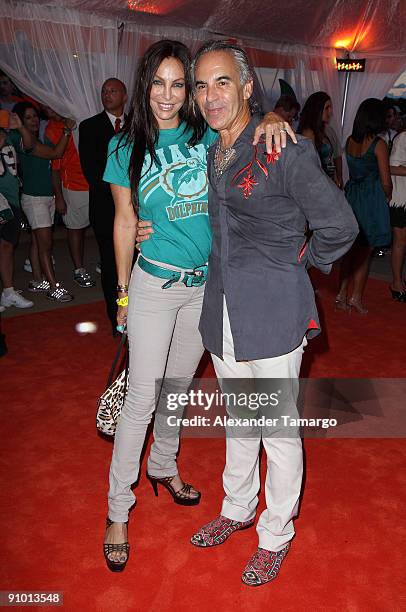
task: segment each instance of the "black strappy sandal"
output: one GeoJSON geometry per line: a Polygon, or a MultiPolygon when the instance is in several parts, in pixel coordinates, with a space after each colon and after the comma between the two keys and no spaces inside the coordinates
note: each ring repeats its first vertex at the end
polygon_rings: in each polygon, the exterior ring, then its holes
{"type": "Polygon", "coordinates": [[[174,488],[171,484],[174,477],[175,476],[162,478],[158,478],[151,476],[147,472],[147,477],[151,483],[156,496],[158,496],[158,484],[160,484],[166,488],[172,496],[174,502],[180,505],[189,506],[196,505],[200,503],[201,493],[197,491],[197,496],[191,497],[190,496],[191,489],[193,488],[192,485],[185,483],[181,489],[176,492],[174,488]]]}
{"type": "MultiPolygon", "coordinates": [[[[106,562],[108,568],[113,572],[119,572],[123,571],[127,563],[129,557],[130,547],[128,541],[124,543],[115,544],[111,543],[104,543],[103,547],[104,549],[104,555],[106,562]],[[109,555],[114,552],[126,552],[126,557],[125,561],[115,561],[109,558],[109,555]]],[[[106,529],[110,527],[114,523],[108,517],[106,520],[106,529]]],[[[128,520],[126,523],[128,529],[128,520]]]]}

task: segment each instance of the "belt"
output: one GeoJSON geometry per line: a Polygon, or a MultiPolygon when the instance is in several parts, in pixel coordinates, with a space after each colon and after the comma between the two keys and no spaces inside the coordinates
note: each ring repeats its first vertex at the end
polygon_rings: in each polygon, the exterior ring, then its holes
{"type": "Polygon", "coordinates": [[[179,281],[183,282],[188,287],[202,286],[206,282],[207,276],[208,266],[207,264],[196,267],[190,271],[183,270],[181,271],[172,270],[159,266],[148,261],[141,255],[138,258],[138,264],[142,270],[158,278],[167,279],[167,281],[162,285],[162,289],[168,289],[175,283],[179,281]]]}

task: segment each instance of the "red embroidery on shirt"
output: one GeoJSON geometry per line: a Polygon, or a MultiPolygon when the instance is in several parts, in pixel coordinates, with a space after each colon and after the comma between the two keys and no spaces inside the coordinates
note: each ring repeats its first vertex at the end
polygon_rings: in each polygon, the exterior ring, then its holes
{"type": "Polygon", "coordinates": [[[298,262],[300,262],[305,253],[307,249],[308,244],[307,239],[303,245],[300,250],[298,257],[298,262]]]}
{"type": "Polygon", "coordinates": [[[278,161],[280,157],[280,153],[276,152],[276,150],[274,146],[273,147],[272,151],[269,155],[269,153],[266,153],[266,159],[268,164],[270,163],[273,165],[278,161]]]}
{"type": "Polygon", "coordinates": [[[255,175],[252,174],[251,169],[249,169],[246,177],[244,177],[242,181],[238,185],[238,187],[242,189],[244,198],[246,199],[251,196],[252,192],[254,186],[258,184],[258,183],[255,179],[255,175]]]}
{"type": "Polygon", "coordinates": [[[268,176],[268,171],[266,167],[256,156],[255,159],[256,163],[257,163],[261,170],[265,175],[267,178],[268,176]]]}
{"type": "MultiPolygon", "coordinates": [[[[256,164],[267,180],[269,172],[264,163],[258,159],[258,145],[254,145],[254,154],[252,160],[235,174],[231,182],[232,185],[237,185],[243,192],[243,197],[246,199],[251,196],[254,186],[259,184],[256,180],[256,176],[253,172],[253,165],[256,164]],[[237,181],[242,177],[241,182],[237,183],[237,181]]],[[[274,165],[281,155],[275,151],[274,146],[271,154],[266,154],[266,163],[274,165]]],[[[258,144],[264,144],[265,142],[262,138],[258,144]]]]}

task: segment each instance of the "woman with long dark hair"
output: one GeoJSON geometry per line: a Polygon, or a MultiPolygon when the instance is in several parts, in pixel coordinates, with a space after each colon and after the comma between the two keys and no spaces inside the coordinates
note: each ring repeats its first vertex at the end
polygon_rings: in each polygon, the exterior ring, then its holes
{"type": "Polygon", "coordinates": [[[341,156],[340,147],[336,145],[337,138],[333,130],[329,125],[333,110],[330,96],[322,91],[312,93],[306,101],[301,112],[298,129],[298,133],[312,140],[318,153],[323,169],[330,178],[335,181],[338,186],[342,189],[341,166],[341,156]]]}
{"type": "MultiPolygon", "coordinates": [[[[117,428],[110,473],[109,508],[104,549],[107,565],[113,572],[124,569],[129,553],[127,530],[128,512],[135,499],[130,487],[138,478],[140,456],[148,427],[155,409],[154,439],[148,460],[147,475],[157,495],[159,486],[166,488],[176,503],[183,505],[197,505],[201,494],[191,485],[185,483],[178,473],[176,459],[179,443],[179,419],[184,408],[174,405],[169,408],[168,398],[187,390],[204,351],[198,329],[211,242],[211,233],[207,212],[208,197],[207,150],[218,136],[205,125],[193,102],[189,51],[182,43],[164,40],[154,44],[146,51],[139,64],[131,111],[122,134],[112,139],[104,179],[111,184],[116,210],[114,229],[114,239],[118,278],[118,323],[121,330],[127,323],[130,352],[128,393],[117,428]],[[137,218],[152,221],[154,230],[149,239],[142,243],[140,256],[131,274],[136,234],[137,218]]],[[[281,130],[289,131],[286,123],[281,130]]]]}
{"type": "Polygon", "coordinates": [[[355,117],[352,133],[346,144],[346,154],[350,177],[345,187],[346,197],[352,208],[359,224],[360,232],[356,241],[341,263],[339,292],[336,298],[336,306],[343,310],[354,309],[361,314],[367,314],[368,310],[363,303],[362,299],[368,276],[372,252],[375,247],[382,247],[391,241],[391,230],[388,203],[391,199],[392,187],[387,144],[377,135],[382,131],[384,122],[384,105],[379,99],[370,98],[363,101],[359,107],[355,117]],[[351,297],[348,297],[351,285],[351,297]]]}

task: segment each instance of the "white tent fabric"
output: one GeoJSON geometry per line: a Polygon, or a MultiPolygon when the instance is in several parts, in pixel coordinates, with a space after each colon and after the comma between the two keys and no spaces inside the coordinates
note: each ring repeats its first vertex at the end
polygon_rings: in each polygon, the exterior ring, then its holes
{"type": "Polygon", "coordinates": [[[95,13],[114,20],[162,29],[170,26],[204,32],[206,36],[216,33],[229,37],[321,47],[333,47],[336,39],[350,39],[360,52],[406,52],[405,22],[406,8],[405,0],[283,0],[158,0],[32,0],[31,4],[68,8],[95,13]],[[130,4],[135,10],[128,10],[130,4]]]}
{"type": "Polygon", "coordinates": [[[323,89],[331,95],[336,113],[335,126],[343,139],[350,133],[356,109],[364,97],[383,97],[406,65],[406,2],[402,0],[314,0],[291,0],[267,2],[252,0],[136,0],[137,11],[128,10],[126,0],[38,0],[34,2],[16,2],[5,0],[0,5],[0,65],[23,91],[67,116],[73,116],[79,121],[100,110],[99,93],[103,81],[110,76],[120,77],[131,91],[137,59],[150,43],[165,37],[181,40],[193,51],[207,38],[231,37],[245,47],[256,70],[265,108],[269,109],[279,94],[278,78],[284,78],[292,85],[301,104],[312,91],[323,89]],[[350,50],[355,48],[354,57],[367,57],[367,72],[352,75],[345,123],[342,135],[339,124],[344,78],[334,70],[334,58],[342,53],[335,50],[338,38],[350,50]]]}

